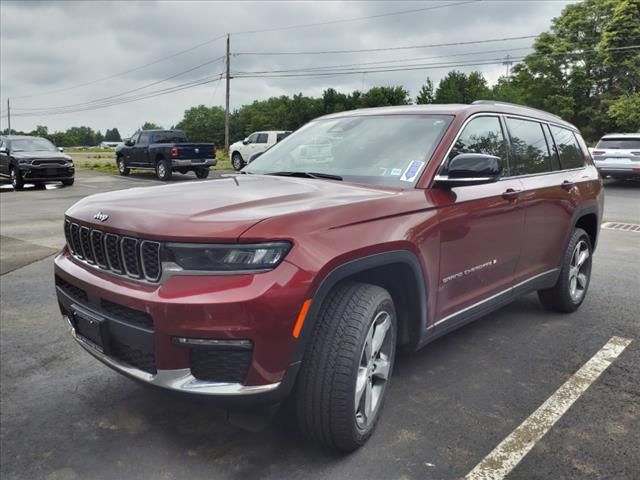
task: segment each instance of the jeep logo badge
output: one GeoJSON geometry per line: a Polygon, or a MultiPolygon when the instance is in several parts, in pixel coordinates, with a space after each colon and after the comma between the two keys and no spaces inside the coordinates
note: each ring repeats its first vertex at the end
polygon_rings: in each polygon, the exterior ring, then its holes
{"type": "Polygon", "coordinates": [[[95,219],[101,222],[102,222],[106,221],[109,217],[109,215],[100,211],[101,212],[97,212],[93,217],[95,219]]]}
{"type": "Polygon", "coordinates": [[[199,153],[199,148],[195,148],[194,151],[196,154],[199,153]]]}

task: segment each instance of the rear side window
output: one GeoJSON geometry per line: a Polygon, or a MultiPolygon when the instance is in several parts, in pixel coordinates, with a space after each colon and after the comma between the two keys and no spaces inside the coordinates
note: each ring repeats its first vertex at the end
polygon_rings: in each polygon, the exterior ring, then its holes
{"type": "Polygon", "coordinates": [[[267,143],[268,141],[268,134],[266,133],[260,133],[257,135],[257,139],[255,143],[267,143]]]}
{"type": "Polygon", "coordinates": [[[498,117],[492,116],[484,116],[482,117],[476,117],[467,124],[456,141],[448,157],[447,161],[462,153],[481,153],[501,157],[504,175],[508,169],[507,154],[508,150],[504,134],[498,117]]]}
{"type": "Polygon", "coordinates": [[[554,139],[556,151],[558,155],[562,169],[567,169],[580,168],[584,166],[585,160],[575,136],[571,130],[550,125],[550,129],[554,139]]]}
{"type": "Polygon", "coordinates": [[[507,118],[506,123],[510,135],[514,156],[512,163],[511,175],[523,175],[539,173],[544,173],[552,171],[551,153],[548,146],[547,141],[543,132],[543,127],[539,122],[513,118],[507,118]]]}
{"type": "Polygon", "coordinates": [[[276,136],[276,142],[280,142],[280,141],[288,136],[291,132],[285,132],[281,133],[278,133],[276,136]]]}

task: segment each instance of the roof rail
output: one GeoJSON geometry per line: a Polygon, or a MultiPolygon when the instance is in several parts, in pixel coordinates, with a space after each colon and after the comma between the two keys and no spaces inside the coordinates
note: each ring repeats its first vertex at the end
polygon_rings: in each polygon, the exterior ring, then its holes
{"type": "Polygon", "coordinates": [[[488,100],[477,100],[473,102],[472,101],[472,105],[498,105],[511,106],[525,109],[545,114],[556,118],[560,120],[565,121],[560,116],[547,112],[546,111],[523,105],[512,103],[500,101],[488,100]]]}

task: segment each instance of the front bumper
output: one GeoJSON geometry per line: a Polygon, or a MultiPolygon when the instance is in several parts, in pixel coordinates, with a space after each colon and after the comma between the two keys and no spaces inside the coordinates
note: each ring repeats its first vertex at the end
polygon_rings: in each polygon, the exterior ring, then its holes
{"type": "Polygon", "coordinates": [[[53,166],[44,164],[42,165],[20,164],[18,166],[22,178],[25,182],[32,181],[56,181],[73,178],[75,171],[73,164],[69,165],[57,165],[53,166]]]}
{"type": "Polygon", "coordinates": [[[211,167],[217,165],[217,158],[212,159],[172,159],[172,167],[211,167]]]}
{"type": "MultiPolygon", "coordinates": [[[[285,261],[273,271],[254,275],[220,276],[172,276],[155,285],[125,279],[82,265],[63,251],[55,260],[57,295],[61,311],[71,328],[73,337],[90,354],[116,371],[148,385],[176,391],[206,395],[225,400],[253,403],[274,403],[288,395],[295,379],[299,363],[291,361],[294,342],[292,330],[309,283],[308,275],[285,261]],[[249,339],[253,345],[247,369],[233,379],[201,378],[202,367],[195,364],[198,358],[191,349],[175,342],[176,337],[207,339],[249,339]],[[106,350],[83,337],[74,321],[77,309],[105,319],[111,340],[119,343],[106,350]],[[132,322],[131,312],[138,312],[152,319],[152,324],[145,326],[132,322]],[[124,307],[123,313],[112,307],[105,311],[105,303],[124,307]]],[[[238,365],[221,366],[225,361],[236,362],[237,353],[216,352],[214,361],[217,371],[238,372],[238,365]]]]}

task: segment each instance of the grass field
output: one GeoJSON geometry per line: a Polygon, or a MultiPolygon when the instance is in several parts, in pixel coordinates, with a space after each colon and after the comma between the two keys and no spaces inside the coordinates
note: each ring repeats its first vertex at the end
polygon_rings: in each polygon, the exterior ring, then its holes
{"type": "MultiPolygon", "coordinates": [[[[113,150],[91,149],[84,149],[80,150],[69,150],[65,152],[72,157],[76,168],[80,168],[89,169],[105,173],[117,174],[117,168],[115,160],[115,153],[113,150]]],[[[233,169],[229,159],[222,151],[217,153],[218,162],[214,170],[228,171],[233,169]]]]}

